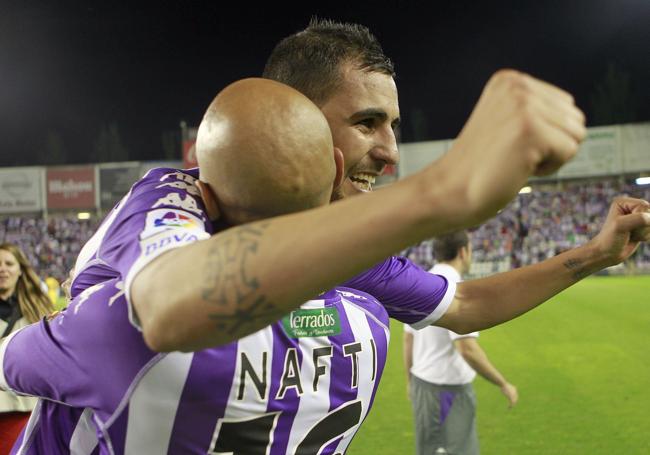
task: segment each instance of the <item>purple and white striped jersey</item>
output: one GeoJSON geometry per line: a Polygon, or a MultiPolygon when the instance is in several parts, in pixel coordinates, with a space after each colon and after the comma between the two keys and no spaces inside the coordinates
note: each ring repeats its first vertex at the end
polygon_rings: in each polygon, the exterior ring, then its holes
{"type": "MultiPolygon", "coordinates": [[[[45,320],[19,331],[3,344],[1,381],[4,388],[41,397],[80,410],[91,409],[100,454],[238,454],[242,455],[343,454],[369,410],[386,360],[389,332],[387,311],[372,297],[356,290],[338,288],[304,304],[277,323],[229,345],[190,353],[156,353],[148,349],[139,331],[130,323],[122,285],[115,279],[92,287],[74,299],[67,309],[49,321],[45,320]]],[[[37,430],[40,425],[52,425],[39,405],[34,412],[17,453],[36,454],[44,447],[52,448],[59,445],[56,439],[49,444],[37,430]]]]}
{"type": "Polygon", "coordinates": [[[214,232],[194,185],[198,170],[154,169],[137,183],[109,215],[80,253],[72,286],[73,300],[67,310],[53,320],[30,326],[4,342],[0,350],[0,384],[18,392],[43,397],[15,454],[49,453],[43,447],[66,447],[55,453],[158,454],[200,453],[205,454],[343,454],[356,430],[370,408],[386,357],[389,316],[418,328],[436,321],[446,310],[453,297],[455,286],[401,258],[390,258],[336,289],[308,302],[277,323],[229,345],[192,353],[156,354],[147,348],[131,314],[128,287],[134,275],[161,253],[210,236],[214,232]]]}

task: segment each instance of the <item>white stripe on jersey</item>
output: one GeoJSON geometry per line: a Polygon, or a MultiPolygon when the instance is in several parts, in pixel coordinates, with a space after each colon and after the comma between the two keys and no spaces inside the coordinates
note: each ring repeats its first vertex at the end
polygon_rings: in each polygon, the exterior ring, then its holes
{"type": "MultiPolygon", "coordinates": [[[[374,339],[368,321],[366,311],[358,307],[353,303],[342,298],[346,311],[351,330],[355,336],[355,340],[363,340],[362,349],[358,354],[358,382],[357,397],[361,402],[362,407],[361,418],[358,424],[346,432],[345,435],[338,445],[335,453],[345,453],[356,431],[368,412],[375,383],[378,379],[376,373],[372,368],[362,368],[363,365],[376,365],[376,361],[373,360],[373,351],[368,341],[374,339]]],[[[389,329],[377,321],[379,326],[383,328],[386,335],[387,345],[390,338],[390,334],[389,329]]]]}
{"type": "Polygon", "coordinates": [[[273,341],[274,337],[272,328],[268,327],[241,339],[237,341],[236,367],[224,415],[218,419],[211,442],[209,447],[214,447],[222,427],[224,423],[230,423],[239,421],[243,422],[267,415],[275,415],[270,432],[266,453],[268,454],[273,442],[273,437],[278,418],[280,413],[267,413],[267,407],[272,381],[273,341]],[[247,371],[242,377],[243,368],[242,363],[243,357],[243,353],[249,363],[247,371]],[[255,375],[255,379],[260,382],[261,392],[251,375],[255,375]]]}
{"type": "MultiPolygon", "coordinates": [[[[327,337],[305,337],[299,339],[299,345],[303,355],[300,375],[303,380],[304,393],[300,398],[297,414],[294,419],[288,443],[287,453],[293,453],[308,431],[312,427],[326,415],[329,411],[330,402],[329,395],[331,375],[331,356],[323,356],[318,358],[318,366],[325,367],[325,374],[319,376],[317,386],[318,393],[314,393],[313,385],[316,369],[312,359],[312,348],[321,347],[331,344],[327,337]]],[[[311,301],[309,306],[304,305],[300,308],[324,308],[324,301],[311,301]]]]}
{"type": "MultiPolygon", "coordinates": [[[[314,376],[317,370],[311,357],[313,348],[327,346],[331,344],[327,336],[321,337],[307,337],[297,339],[303,354],[302,364],[300,368],[300,376],[303,380],[304,393],[301,395],[296,416],[293,420],[286,453],[293,453],[309,430],[329,412],[330,402],[329,398],[332,366],[332,355],[319,357],[318,366],[325,367],[325,374],[318,377],[318,393],[314,393],[314,376]]],[[[299,308],[309,308],[323,308],[325,305],[323,300],[311,301],[299,308]]]]}
{"type": "Polygon", "coordinates": [[[92,420],[93,411],[89,408],[86,408],[76,426],[71,438],[69,447],[70,449],[70,455],[89,455],[94,450],[98,443],[98,440],[92,420]]]}
{"type": "Polygon", "coordinates": [[[124,455],[159,455],[167,453],[177,410],[194,354],[174,352],[169,354],[150,369],[142,379],[130,397],[124,455]],[[163,401],[160,397],[166,397],[163,401]]]}
{"type": "Polygon", "coordinates": [[[271,370],[273,361],[273,331],[268,327],[239,340],[237,344],[237,350],[236,367],[228,402],[223,418],[230,419],[249,418],[254,415],[264,415],[267,411],[267,405],[272,382],[271,370]],[[246,355],[257,377],[262,381],[266,381],[263,396],[259,395],[257,387],[248,373],[244,376],[243,385],[241,380],[242,362],[242,352],[246,355]],[[263,364],[266,364],[266,375],[263,374],[263,364]],[[243,390],[243,395],[240,400],[238,397],[243,390]],[[264,353],[266,353],[266,361],[264,362],[264,353]]]}

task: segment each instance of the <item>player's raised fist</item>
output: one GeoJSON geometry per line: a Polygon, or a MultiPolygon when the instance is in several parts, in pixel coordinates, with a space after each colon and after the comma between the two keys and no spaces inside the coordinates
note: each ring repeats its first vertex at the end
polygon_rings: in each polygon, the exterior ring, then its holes
{"type": "Polygon", "coordinates": [[[492,76],[486,85],[475,108],[448,155],[465,187],[468,207],[481,221],[493,215],[510,201],[532,175],[546,175],[554,172],[575,155],[586,133],[584,114],[575,105],[572,96],[559,88],[528,75],[514,70],[501,70],[492,76]]]}

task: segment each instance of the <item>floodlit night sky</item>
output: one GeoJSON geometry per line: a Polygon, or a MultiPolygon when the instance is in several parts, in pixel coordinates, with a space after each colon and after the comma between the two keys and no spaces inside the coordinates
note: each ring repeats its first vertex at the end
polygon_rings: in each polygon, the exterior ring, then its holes
{"type": "Polygon", "coordinates": [[[311,15],[366,24],[378,37],[386,52],[395,61],[403,122],[402,141],[446,139],[457,135],[489,76],[500,68],[509,67],[526,71],[569,90],[586,113],[590,125],[598,124],[593,103],[598,84],[604,85],[609,67],[628,90],[617,91],[633,121],[650,121],[650,0],[588,0],[495,2],[465,1],[408,3],[404,2],[357,2],[341,5],[286,7],[276,5],[260,7],[248,2],[170,1],[158,6],[139,6],[134,2],[69,2],[39,2],[0,0],[0,166],[42,164],[43,152],[53,140],[65,151],[67,164],[88,162],[102,126],[115,125],[132,161],[163,159],[162,133],[178,131],[181,119],[194,126],[215,94],[231,81],[260,74],[267,56],[279,39],[305,27],[311,15]]]}

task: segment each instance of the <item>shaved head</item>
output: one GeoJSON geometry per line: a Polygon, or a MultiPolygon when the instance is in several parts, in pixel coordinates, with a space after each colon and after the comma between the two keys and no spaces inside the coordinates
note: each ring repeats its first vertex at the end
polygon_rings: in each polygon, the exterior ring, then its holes
{"type": "Polygon", "coordinates": [[[336,174],[332,138],[327,121],[317,106],[299,92],[281,83],[264,79],[250,78],[233,83],[218,94],[209,107],[199,127],[196,146],[201,180],[212,189],[224,219],[232,224],[298,211],[326,204],[330,199],[336,174]]]}

